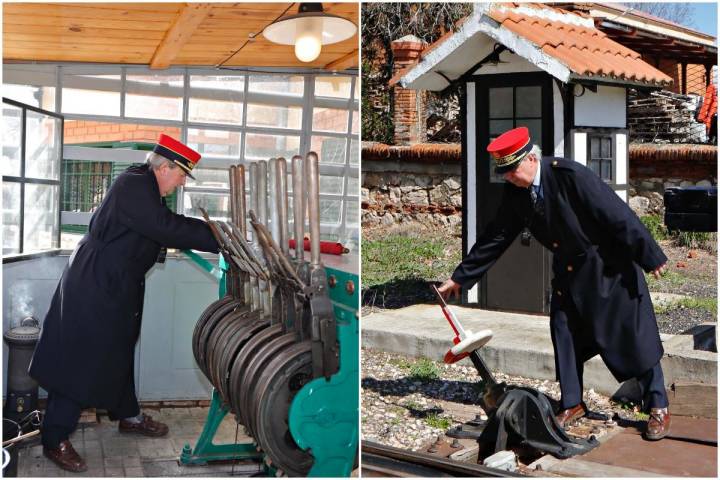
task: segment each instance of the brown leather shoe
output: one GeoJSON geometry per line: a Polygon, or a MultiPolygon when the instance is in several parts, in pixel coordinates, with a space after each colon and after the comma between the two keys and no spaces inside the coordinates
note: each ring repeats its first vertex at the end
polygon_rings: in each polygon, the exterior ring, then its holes
{"type": "Polygon", "coordinates": [[[143,419],[141,422],[137,423],[130,422],[123,419],[119,421],[119,433],[132,433],[139,434],[151,437],[160,437],[166,435],[169,430],[167,425],[161,422],[152,420],[151,416],[143,414],[143,419]]]}
{"type": "Polygon", "coordinates": [[[573,407],[561,411],[556,415],[556,419],[559,425],[563,428],[568,424],[584,416],[586,413],[582,403],[581,403],[573,407]]]}
{"type": "Polygon", "coordinates": [[[667,408],[650,408],[650,417],[647,423],[647,429],[644,435],[645,439],[653,441],[659,440],[665,437],[670,432],[670,415],[667,408]]]}
{"type": "Polygon", "coordinates": [[[51,460],[62,469],[72,472],[83,472],[87,470],[87,465],[83,459],[75,450],[69,440],[65,440],[60,443],[58,448],[54,449],[43,447],[43,452],[44,456],[51,460]]]}

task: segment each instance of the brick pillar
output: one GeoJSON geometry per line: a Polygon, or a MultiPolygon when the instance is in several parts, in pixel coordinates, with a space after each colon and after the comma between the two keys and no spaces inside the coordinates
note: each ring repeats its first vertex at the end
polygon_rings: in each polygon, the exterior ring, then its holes
{"type": "MultiPolygon", "coordinates": [[[[426,107],[424,91],[405,89],[398,85],[393,86],[394,106],[393,120],[394,124],[394,145],[407,145],[424,142],[426,138],[426,107]]],[[[407,35],[390,43],[393,54],[393,76],[415,62],[426,45],[421,39],[411,35],[407,35]]]]}

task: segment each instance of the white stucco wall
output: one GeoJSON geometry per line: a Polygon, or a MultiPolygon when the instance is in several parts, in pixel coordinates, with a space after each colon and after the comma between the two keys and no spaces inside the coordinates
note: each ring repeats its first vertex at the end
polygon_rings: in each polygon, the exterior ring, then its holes
{"type": "MultiPolygon", "coordinates": [[[[586,88],[582,95],[574,98],[575,122],[575,126],[580,127],[609,127],[626,128],[626,89],[623,87],[612,87],[599,85],[596,93],[586,88]]],[[[580,86],[576,88],[581,90],[580,86]]]]}

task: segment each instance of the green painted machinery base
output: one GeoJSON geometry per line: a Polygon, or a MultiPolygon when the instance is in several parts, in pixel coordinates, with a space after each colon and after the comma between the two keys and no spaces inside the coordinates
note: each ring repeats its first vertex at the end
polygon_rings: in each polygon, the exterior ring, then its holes
{"type": "Polygon", "coordinates": [[[209,462],[235,460],[263,460],[263,454],[259,452],[254,442],[242,443],[216,444],[212,442],[219,426],[230,409],[221,405],[221,401],[217,392],[213,389],[211,402],[203,430],[193,450],[189,443],[185,445],[180,456],[180,464],[185,465],[205,465],[209,462]]]}
{"type": "Polygon", "coordinates": [[[295,396],[289,410],[289,423],[290,431],[298,446],[303,449],[310,449],[315,460],[311,469],[308,473],[308,477],[349,477],[353,469],[358,452],[358,426],[359,414],[358,409],[359,387],[359,324],[357,315],[359,302],[358,291],[358,276],[338,270],[326,268],[328,277],[335,277],[334,286],[330,286],[329,291],[335,312],[340,355],[340,370],[328,380],[319,378],[307,383],[295,396]],[[345,287],[350,281],[355,286],[350,293],[345,287]]]}

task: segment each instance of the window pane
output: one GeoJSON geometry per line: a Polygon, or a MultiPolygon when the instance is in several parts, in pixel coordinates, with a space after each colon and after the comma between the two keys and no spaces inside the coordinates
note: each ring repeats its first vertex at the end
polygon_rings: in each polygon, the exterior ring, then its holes
{"type": "Polygon", "coordinates": [[[600,164],[599,160],[591,159],[589,162],[588,166],[593,172],[599,176],[600,174],[600,164]]]}
{"type": "Polygon", "coordinates": [[[3,211],[2,221],[3,255],[16,254],[20,253],[19,249],[20,243],[20,184],[12,182],[4,181],[2,185],[3,211]]]}
{"type": "Polygon", "coordinates": [[[602,137],[601,144],[601,152],[602,158],[607,159],[612,159],[612,137],[602,137]]]}
{"type": "Polygon", "coordinates": [[[246,135],[245,156],[245,160],[267,160],[274,157],[283,157],[288,160],[294,155],[298,155],[300,147],[300,136],[273,135],[248,133],[246,135]]]}
{"type": "Polygon", "coordinates": [[[347,132],[348,126],[348,111],[346,110],[326,108],[316,108],[313,109],[313,117],[312,128],[314,131],[347,132]]]}
{"type": "Polygon", "coordinates": [[[202,218],[201,208],[205,209],[211,218],[219,220],[228,220],[230,211],[229,206],[229,195],[226,193],[203,193],[184,191],[184,215],[200,218],[202,218]]]}
{"type": "Polygon", "coordinates": [[[352,227],[358,225],[359,221],[359,205],[357,201],[346,201],[345,226],[352,227]]]}
{"type": "Polygon", "coordinates": [[[359,116],[359,112],[357,111],[352,111],[352,124],[351,133],[358,135],[359,131],[359,122],[360,124],[359,116]]]}
{"type": "Polygon", "coordinates": [[[359,140],[350,140],[350,156],[349,161],[350,165],[358,165],[360,160],[359,157],[359,140]]]}
{"type": "Polygon", "coordinates": [[[287,128],[294,129],[301,129],[302,117],[302,107],[287,107],[257,104],[248,104],[247,121],[248,126],[287,128]]]}
{"type": "Polygon", "coordinates": [[[25,184],[25,188],[23,249],[22,253],[26,253],[53,248],[57,248],[58,222],[58,185],[25,184]]]}
{"type": "Polygon", "coordinates": [[[513,87],[507,87],[503,88],[489,88],[489,118],[512,118],[513,114],[513,87]]]}
{"type": "Polygon", "coordinates": [[[354,99],[356,103],[359,101],[361,94],[360,83],[360,79],[356,76],[355,82],[354,99]]]}
{"type": "Polygon", "coordinates": [[[59,119],[28,110],[26,116],[26,150],[25,177],[48,179],[54,180],[59,179],[61,150],[60,129],[61,124],[59,119]]]}
{"type": "Polygon", "coordinates": [[[320,175],[319,184],[320,189],[320,193],[327,194],[343,194],[343,177],[336,176],[320,175]]]}
{"type": "Polygon", "coordinates": [[[491,140],[499,136],[503,133],[513,128],[513,120],[489,120],[489,130],[490,140],[491,140]]]}
{"type": "Polygon", "coordinates": [[[190,94],[188,110],[188,121],[192,122],[229,124],[242,125],[243,99],[242,93],[244,90],[245,76],[202,76],[190,75],[190,94]]]}
{"type": "Polygon", "coordinates": [[[320,199],[320,218],[321,224],[325,224],[338,225],[340,221],[342,202],[341,200],[336,200],[320,199]]]}
{"type": "Polygon", "coordinates": [[[192,96],[197,97],[204,97],[207,95],[231,91],[234,92],[244,92],[245,76],[211,75],[190,75],[190,84],[192,96]],[[204,93],[203,90],[209,90],[204,93]]]}
{"type": "Polygon", "coordinates": [[[526,86],[524,87],[516,87],[515,98],[516,111],[515,115],[518,117],[541,117],[541,86],[526,86]]]}
{"type": "Polygon", "coordinates": [[[2,146],[3,150],[2,171],[2,175],[20,176],[21,170],[21,139],[22,129],[21,125],[22,119],[22,109],[7,104],[3,104],[3,123],[2,146]]]}
{"type": "Polygon", "coordinates": [[[530,140],[533,144],[536,144],[542,147],[542,119],[531,120],[533,119],[516,119],[516,127],[522,126],[526,126],[529,130],[530,140]]]}
{"type": "Polygon", "coordinates": [[[186,186],[189,187],[216,188],[223,189],[229,189],[229,169],[224,169],[195,168],[193,170],[194,180],[187,176],[186,186]]]}
{"type": "Polygon", "coordinates": [[[311,150],[316,152],[319,156],[320,163],[344,164],[345,160],[346,138],[312,136],[311,144],[311,150]]]}
{"type": "Polygon", "coordinates": [[[348,183],[346,195],[357,196],[359,196],[360,192],[359,191],[359,183],[358,178],[352,176],[348,176],[348,183]]]}
{"type": "Polygon", "coordinates": [[[612,179],[612,162],[610,161],[602,161],[601,164],[602,176],[600,177],[604,180],[611,181],[612,179]]]}
{"type": "Polygon", "coordinates": [[[55,111],[55,87],[49,87],[26,85],[3,84],[3,96],[11,99],[49,111],[55,111]]]}
{"type": "Polygon", "coordinates": [[[331,76],[333,77],[316,77],[315,84],[315,97],[327,97],[349,99],[351,92],[351,78],[349,77],[331,76]]]}
{"type": "Polygon", "coordinates": [[[162,119],[171,120],[182,120],[183,92],[183,77],[179,75],[127,75],[126,82],[125,115],[129,117],[162,119]]]}
{"type": "Polygon", "coordinates": [[[206,129],[202,129],[188,128],[188,146],[194,149],[204,156],[220,158],[227,158],[240,159],[241,132],[206,129]]]}
{"type": "Polygon", "coordinates": [[[592,159],[596,159],[600,158],[600,139],[597,137],[590,137],[590,148],[591,152],[590,155],[592,159]]]}
{"type": "Polygon", "coordinates": [[[241,102],[213,100],[198,98],[189,98],[188,122],[221,124],[242,125],[243,105],[241,102]]]}
{"type": "Polygon", "coordinates": [[[62,113],[71,114],[90,114],[116,116],[120,116],[120,75],[85,75],[63,74],[62,103],[62,113]]]}
{"type": "Polygon", "coordinates": [[[304,78],[301,76],[294,76],[272,75],[265,76],[259,75],[251,75],[249,78],[249,91],[253,92],[270,93],[282,95],[302,96],[304,92],[304,78]]]}

